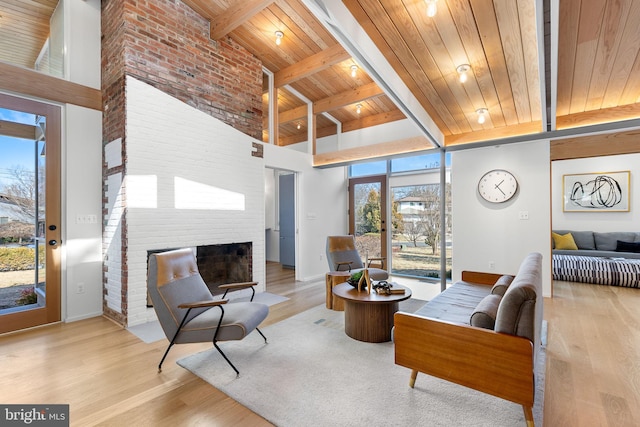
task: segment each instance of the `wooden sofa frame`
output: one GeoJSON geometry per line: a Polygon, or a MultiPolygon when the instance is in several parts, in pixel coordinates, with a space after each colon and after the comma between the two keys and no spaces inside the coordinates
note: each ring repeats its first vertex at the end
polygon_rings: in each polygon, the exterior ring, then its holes
{"type": "MultiPolygon", "coordinates": [[[[418,371],[520,404],[523,408],[527,426],[534,427],[533,408],[535,392],[533,343],[525,338],[466,325],[462,325],[400,312],[396,312],[394,318],[395,363],[412,370],[409,386],[414,387],[418,371]]],[[[461,280],[471,283],[492,286],[501,275],[497,274],[463,271],[461,280]]]]}

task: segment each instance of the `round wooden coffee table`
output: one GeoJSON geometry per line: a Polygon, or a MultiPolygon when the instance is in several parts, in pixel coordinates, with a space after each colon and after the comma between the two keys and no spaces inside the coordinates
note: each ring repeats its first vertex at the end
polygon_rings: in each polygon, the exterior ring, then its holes
{"type": "Polygon", "coordinates": [[[394,324],[394,313],[398,311],[400,301],[408,300],[412,294],[410,289],[394,282],[392,287],[405,289],[405,294],[378,295],[374,290],[369,294],[364,290],[360,292],[348,283],[343,283],[333,287],[332,291],[334,295],[344,300],[345,324],[345,333],[350,337],[360,341],[369,342],[385,342],[391,340],[391,330],[394,324]]]}

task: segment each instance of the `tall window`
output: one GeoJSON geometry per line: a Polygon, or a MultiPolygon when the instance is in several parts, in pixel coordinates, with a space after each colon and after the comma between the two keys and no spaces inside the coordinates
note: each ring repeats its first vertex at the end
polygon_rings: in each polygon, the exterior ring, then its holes
{"type": "Polygon", "coordinates": [[[389,186],[381,190],[389,193],[390,203],[386,206],[388,222],[387,244],[391,249],[391,253],[387,258],[391,274],[437,279],[443,278],[450,279],[451,275],[452,244],[451,237],[451,192],[449,179],[450,155],[445,154],[443,166],[441,152],[432,153],[353,165],[349,169],[351,178],[383,174],[388,176],[389,186]],[[444,182],[440,181],[444,175],[444,182]]]}
{"type": "Polygon", "coordinates": [[[396,187],[392,187],[392,258],[391,262],[392,274],[434,278],[441,278],[441,260],[443,256],[441,245],[442,238],[446,243],[444,257],[446,264],[446,277],[451,278],[451,238],[450,219],[451,215],[450,190],[450,183],[445,183],[445,199],[446,209],[443,217],[441,213],[441,183],[419,185],[408,185],[396,187]],[[444,236],[442,234],[442,220],[446,224],[444,236]]]}

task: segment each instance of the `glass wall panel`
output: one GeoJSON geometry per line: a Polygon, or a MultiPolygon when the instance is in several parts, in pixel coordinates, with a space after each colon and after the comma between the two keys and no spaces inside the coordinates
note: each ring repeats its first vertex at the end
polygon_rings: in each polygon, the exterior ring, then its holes
{"type": "Polygon", "coordinates": [[[386,174],[387,172],[387,160],[382,160],[380,161],[373,162],[354,164],[349,167],[349,177],[358,177],[375,175],[386,174]]]}
{"type": "Polygon", "coordinates": [[[396,186],[391,188],[392,202],[392,251],[391,258],[392,274],[412,276],[437,279],[441,277],[441,261],[442,255],[441,242],[444,237],[446,245],[446,250],[444,255],[446,268],[445,276],[451,278],[451,264],[452,248],[450,218],[451,220],[450,183],[446,182],[444,186],[445,194],[445,211],[443,219],[440,208],[442,197],[440,183],[396,186]],[[445,220],[445,233],[442,237],[441,221],[445,220]]]}

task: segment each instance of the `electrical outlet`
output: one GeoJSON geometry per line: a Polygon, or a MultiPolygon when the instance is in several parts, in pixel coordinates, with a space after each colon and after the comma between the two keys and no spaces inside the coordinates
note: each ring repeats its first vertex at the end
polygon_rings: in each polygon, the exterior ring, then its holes
{"type": "Polygon", "coordinates": [[[77,285],[76,292],[77,294],[81,294],[85,292],[85,284],[83,283],[78,283],[77,285]]]}
{"type": "Polygon", "coordinates": [[[520,211],[519,214],[519,219],[522,220],[527,220],[529,219],[529,215],[528,211],[520,211]]]}
{"type": "Polygon", "coordinates": [[[495,271],[495,263],[494,261],[490,261],[489,264],[489,269],[493,271],[494,269],[495,271]]]}

